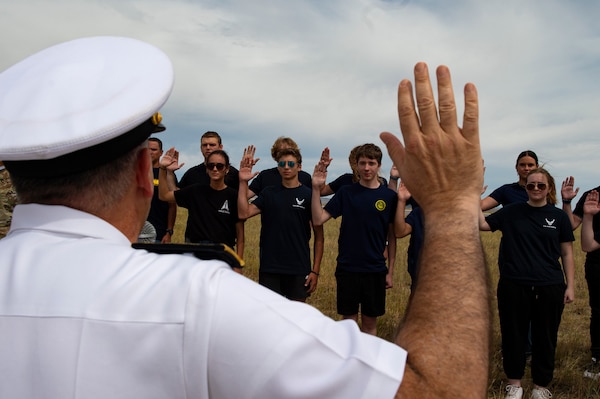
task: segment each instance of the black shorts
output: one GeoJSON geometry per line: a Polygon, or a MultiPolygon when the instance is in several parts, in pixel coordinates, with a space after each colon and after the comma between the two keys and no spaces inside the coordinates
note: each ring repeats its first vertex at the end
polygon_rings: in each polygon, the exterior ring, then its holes
{"type": "Polygon", "coordinates": [[[337,310],[340,315],[348,316],[358,314],[359,308],[363,315],[371,317],[377,317],[385,314],[386,284],[386,278],[387,272],[360,273],[340,271],[337,269],[335,274],[337,282],[337,310]]]}
{"type": "Polygon", "coordinates": [[[294,275],[263,272],[259,272],[259,284],[268,288],[291,300],[299,300],[304,301],[309,295],[307,291],[309,287],[305,286],[306,280],[306,275],[294,275]]]}

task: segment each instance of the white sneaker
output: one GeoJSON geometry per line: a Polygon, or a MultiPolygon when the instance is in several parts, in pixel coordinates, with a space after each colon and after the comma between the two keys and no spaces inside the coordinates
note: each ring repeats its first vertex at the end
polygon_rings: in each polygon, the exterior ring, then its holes
{"type": "Polygon", "coordinates": [[[506,394],[505,399],[521,399],[523,395],[523,388],[520,386],[512,385],[510,384],[506,386],[506,394]]]}
{"type": "Polygon", "coordinates": [[[541,388],[535,388],[532,390],[531,399],[550,399],[552,396],[551,392],[548,389],[540,387],[541,388]]]}

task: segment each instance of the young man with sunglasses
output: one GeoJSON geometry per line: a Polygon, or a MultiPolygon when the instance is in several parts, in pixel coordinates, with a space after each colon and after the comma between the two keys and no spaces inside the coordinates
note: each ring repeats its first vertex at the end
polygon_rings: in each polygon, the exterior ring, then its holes
{"type": "Polygon", "coordinates": [[[195,184],[179,189],[175,184],[175,177],[174,172],[182,166],[178,162],[178,152],[171,147],[160,160],[160,173],[159,196],[162,201],[177,202],[177,205],[188,209],[188,227],[186,233],[186,240],[193,243],[208,242],[223,243],[235,249],[239,257],[243,257],[244,245],[244,223],[238,219],[237,204],[237,191],[225,184],[225,178],[230,167],[229,155],[224,150],[214,150],[208,155],[206,165],[206,173],[210,180],[209,185],[195,184]]]}
{"type": "Polygon", "coordinates": [[[239,217],[244,220],[261,213],[261,220],[259,284],[264,286],[292,300],[303,301],[316,289],[323,252],[324,238],[322,226],[312,226],[311,219],[311,188],[301,183],[298,177],[302,167],[302,157],[300,151],[294,148],[283,149],[278,152],[277,169],[281,179],[281,184],[265,187],[252,203],[248,203],[249,193],[248,181],[259,173],[251,170],[256,161],[253,156],[254,149],[251,145],[244,152],[240,166],[238,201],[239,217]],[[314,233],[314,255],[312,264],[310,256],[311,225],[314,233]]]}

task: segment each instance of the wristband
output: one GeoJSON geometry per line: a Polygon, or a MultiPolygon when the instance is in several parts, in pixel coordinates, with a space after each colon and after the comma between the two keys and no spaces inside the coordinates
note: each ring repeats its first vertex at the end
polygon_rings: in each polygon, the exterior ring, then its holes
{"type": "Polygon", "coordinates": [[[569,204],[573,201],[571,200],[562,200],[562,203],[565,204],[569,204]]]}
{"type": "Polygon", "coordinates": [[[173,229],[166,229],[166,233],[171,234],[169,235],[173,235],[174,232],[173,229]]]}
{"type": "Polygon", "coordinates": [[[398,181],[399,179],[399,177],[390,176],[390,180],[398,181]]]}
{"type": "Polygon", "coordinates": [[[312,273],[318,276],[319,276],[319,273],[318,273],[313,270],[311,270],[310,273],[312,273]]]}

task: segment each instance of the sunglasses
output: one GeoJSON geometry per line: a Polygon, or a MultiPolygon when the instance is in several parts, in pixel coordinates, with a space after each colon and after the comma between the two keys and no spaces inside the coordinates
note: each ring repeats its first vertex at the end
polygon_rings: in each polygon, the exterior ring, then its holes
{"type": "Polygon", "coordinates": [[[286,162],[289,168],[293,168],[296,164],[296,162],[294,161],[279,161],[278,163],[278,167],[284,168],[286,166],[286,162]]]}
{"type": "Polygon", "coordinates": [[[526,185],[526,189],[529,191],[533,190],[537,187],[540,190],[544,190],[547,188],[547,184],[545,183],[529,183],[527,184],[526,185]]]}
{"type": "Polygon", "coordinates": [[[207,163],[206,165],[208,170],[212,170],[216,167],[217,170],[220,171],[224,170],[224,169],[226,165],[223,163],[207,163]]]}

